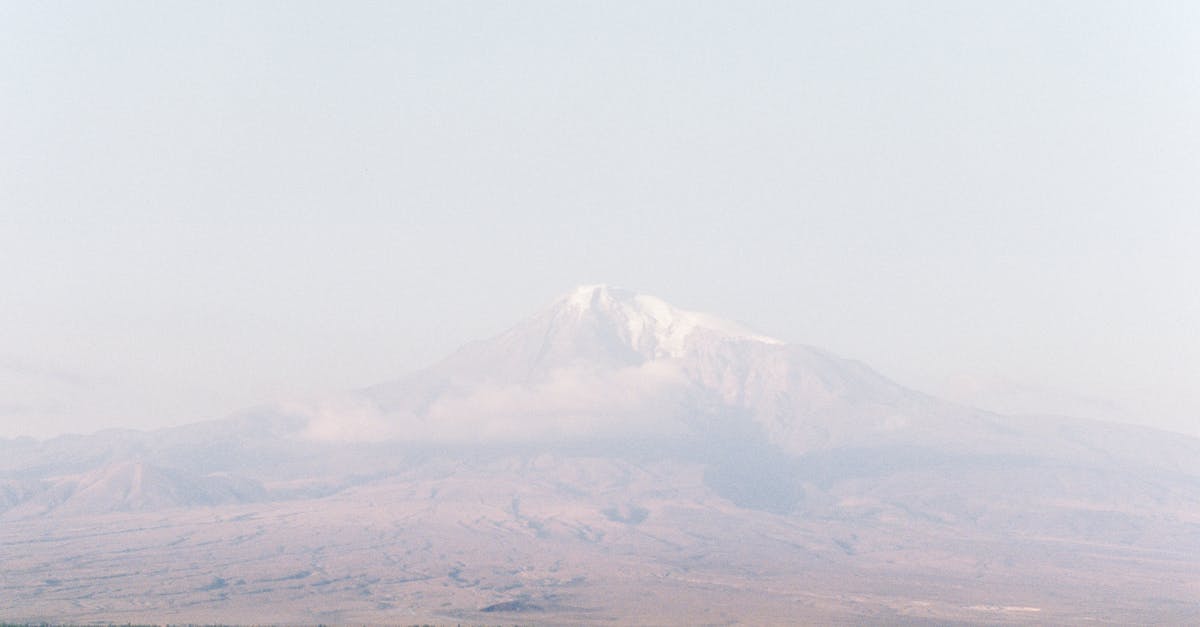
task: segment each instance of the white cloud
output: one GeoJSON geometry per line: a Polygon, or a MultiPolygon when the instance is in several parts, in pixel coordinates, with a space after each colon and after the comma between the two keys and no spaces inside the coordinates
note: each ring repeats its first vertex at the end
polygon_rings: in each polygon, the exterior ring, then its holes
{"type": "Polygon", "coordinates": [[[609,372],[570,368],[555,370],[546,381],[535,384],[482,384],[464,395],[448,395],[438,398],[420,415],[409,411],[382,412],[376,404],[360,396],[333,397],[305,407],[292,407],[288,410],[310,417],[304,436],[315,440],[374,441],[391,440],[451,442],[515,442],[670,434],[682,429],[674,413],[686,379],[673,363],[654,362],[609,372]]]}

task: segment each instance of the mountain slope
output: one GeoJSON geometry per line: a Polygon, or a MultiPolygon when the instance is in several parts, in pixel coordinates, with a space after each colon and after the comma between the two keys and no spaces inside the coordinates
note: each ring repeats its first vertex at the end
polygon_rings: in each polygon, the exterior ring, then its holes
{"type": "Polygon", "coordinates": [[[261,622],[264,615],[299,623],[511,622],[522,623],[898,623],[1121,622],[1196,623],[1200,556],[1200,440],[1138,427],[1050,416],[1003,416],[948,403],[898,385],[865,365],[812,347],[785,343],[704,314],[682,311],[652,297],[603,286],[584,286],[494,338],[470,344],[440,362],[404,378],[319,403],[258,408],[228,419],[151,432],[111,431],[46,441],[0,440],[0,543],[7,555],[0,595],[20,621],[165,620],[182,623],[261,622]]]}
{"type": "Polygon", "coordinates": [[[387,436],[411,439],[472,439],[487,434],[527,440],[541,436],[575,437],[694,433],[700,427],[695,417],[736,415],[754,422],[772,444],[794,453],[860,440],[952,412],[935,400],[895,384],[859,362],[842,359],[815,348],[781,342],[712,316],[678,309],[654,297],[605,286],[583,286],[563,296],[546,309],[491,340],[471,343],[438,364],[398,381],[369,388],[360,397],[379,413],[379,425],[392,424],[387,436]]]}
{"type": "MultiPolygon", "coordinates": [[[[1054,442],[1031,442],[1025,433],[1039,425],[945,402],[899,385],[858,361],[841,358],[818,348],[782,342],[713,316],[677,309],[659,299],[623,289],[596,285],[577,287],[534,316],[491,339],[473,342],[435,365],[394,382],[367,388],[347,403],[351,411],[328,411],[314,418],[312,433],[336,439],[347,431],[338,427],[357,418],[376,439],[465,442],[516,441],[636,437],[757,439],[788,455],[845,447],[904,446],[950,447],[960,452],[1043,452],[1056,450],[1054,442]]],[[[1038,438],[1054,440],[1056,431],[1051,428],[1038,438]]],[[[1120,437],[1107,443],[1120,448],[1120,437]]]]}
{"type": "Polygon", "coordinates": [[[130,461],[106,465],[78,475],[54,477],[32,484],[26,483],[17,498],[9,498],[6,508],[0,509],[0,516],[6,519],[37,517],[52,513],[57,516],[76,516],[120,512],[151,511],[172,508],[207,506],[261,500],[265,494],[261,485],[254,481],[226,474],[194,475],[180,470],[160,467],[140,462],[130,461]]]}

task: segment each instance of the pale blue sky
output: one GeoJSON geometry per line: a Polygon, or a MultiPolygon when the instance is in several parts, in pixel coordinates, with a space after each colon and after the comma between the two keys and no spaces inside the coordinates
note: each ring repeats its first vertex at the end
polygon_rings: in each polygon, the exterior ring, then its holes
{"type": "Polygon", "coordinates": [[[615,283],[746,323],[762,332],[862,359],[902,382],[963,400],[992,380],[1048,406],[1067,398],[1113,409],[1108,416],[1200,433],[1200,3],[1089,2],[667,3],[98,3],[0,2],[0,435],[157,426],[213,418],[249,405],[373,384],[428,363],[466,341],[498,332],[578,283],[615,283]]]}

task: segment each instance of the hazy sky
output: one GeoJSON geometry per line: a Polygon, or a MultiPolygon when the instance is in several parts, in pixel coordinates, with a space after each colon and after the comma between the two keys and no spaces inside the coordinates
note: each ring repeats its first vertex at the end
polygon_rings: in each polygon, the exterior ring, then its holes
{"type": "Polygon", "coordinates": [[[743,322],[765,333],[862,359],[897,380],[932,392],[1004,407],[1078,411],[1200,434],[1200,2],[645,3],[239,3],[0,2],[0,436],[160,426],[211,418],[257,403],[326,393],[392,379],[472,340],[498,332],[579,283],[611,282],[743,322]]]}

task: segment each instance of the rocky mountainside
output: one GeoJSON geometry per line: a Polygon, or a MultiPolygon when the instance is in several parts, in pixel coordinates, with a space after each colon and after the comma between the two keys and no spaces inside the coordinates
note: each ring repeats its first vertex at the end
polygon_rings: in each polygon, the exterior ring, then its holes
{"type": "Polygon", "coordinates": [[[0,440],[0,549],[6,554],[0,619],[29,621],[378,622],[772,622],[980,622],[1197,621],[1200,553],[1200,440],[1149,429],[1063,417],[999,415],[945,402],[899,385],[864,364],[811,347],[783,342],[706,314],[684,311],[653,297],[606,286],[583,286],[495,338],[469,344],[437,364],[394,381],[318,402],[252,409],[231,418],[151,432],[111,431],[46,440],[0,440]]]}

